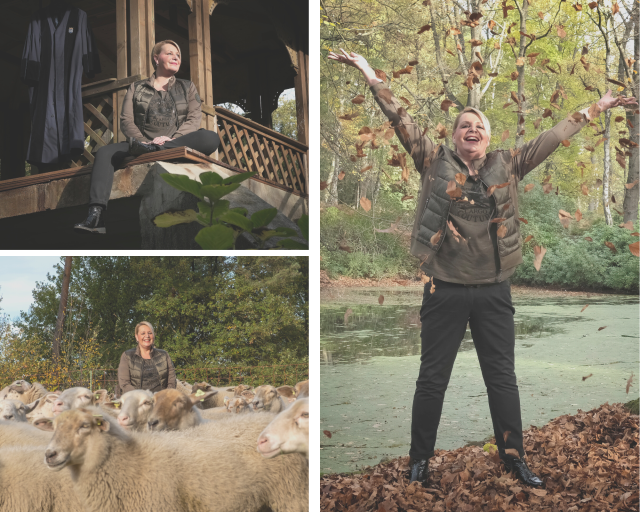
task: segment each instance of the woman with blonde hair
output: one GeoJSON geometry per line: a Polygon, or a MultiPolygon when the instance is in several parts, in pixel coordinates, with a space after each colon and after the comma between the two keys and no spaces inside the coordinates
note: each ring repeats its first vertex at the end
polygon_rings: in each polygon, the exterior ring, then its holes
{"type": "Polygon", "coordinates": [[[149,322],[144,321],[137,324],[135,328],[136,347],[125,351],[122,355],[118,370],[118,383],[120,390],[119,395],[135,389],[146,389],[152,392],[156,392],[169,388],[175,389],[177,384],[174,366],[168,352],[154,347],[155,335],[153,327],[149,322]]]}
{"type": "MultiPolygon", "coordinates": [[[[478,109],[467,107],[455,118],[452,137],[455,150],[436,144],[421,130],[362,56],[342,50],[342,56],[330,51],[328,58],[351,66],[361,71],[378,105],[391,122],[400,141],[412,157],[421,176],[421,190],[411,240],[411,253],[419,258],[422,270],[433,279],[425,287],[420,315],[422,348],[421,362],[412,409],[409,479],[428,485],[428,459],[434,454],[435,442],[445,394],[458,349],[469,324],[485,384],[497,447],[505,466],[527,485],[540,486],[543,482],[526,465],[524,454],[519,395],[515,372],[514,353],[515,335],[509,278],[522,261],[522,242],[519,229],[517,183],[548,157],[561,142],[579,132],[591,119],[588,108],[581,111],[579,120],[569,116],[525,144],[515,152],[498,150],[486,153],[491,135],[489,121],[478,109]]],[[[616,106],[635,105],[635,98],[613,98],[610,91],[597,102],[596,114],[616,106]]]]}
{"type": "Polygon", "coordinates": [[[139,156],[145,153],[186,146],[208,155],[215,152],[221,141],[216,133],[200,128],[201,118],[201,99],[193,82],[175,77],[181,65],[181,54],[179,46],[174,41],[166,40],[155,44],[151,56],[156,71],[148,79],[135,82],[128,89],[123,103],[120,121],[120,129],[127,137],[128,142],[108,144],[97,151],[91,175],[89,210],[87,218],[73,228],[78,233],[106,234],[105,214],[112,187],[115,168],[129,155],[139,156]]]}

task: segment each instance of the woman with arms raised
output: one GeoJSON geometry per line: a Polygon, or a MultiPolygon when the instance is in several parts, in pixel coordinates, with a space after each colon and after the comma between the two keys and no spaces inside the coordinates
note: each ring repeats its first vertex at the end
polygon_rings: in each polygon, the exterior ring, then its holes
{"type": "MultiPolygon", "coordinates": [[[[425,287],[421,312],[421,363],[412,409],[410,464],[410,480],[428,484],[428,460],[433,454],[445,393],[459,346],[469,323],[486,387],[496,441],[501,459],[526,485],[540,486],[543,482],[527,466],[524,455],[519,395],[515,372],[514,355],[515,335],[509,278],[522,261],[521,241],[518,218],[517,183],[551,154],[561,142],[580,131],[591,120],[586,108],[580,121],[569,117],[522,146],[519,152],[499,151],[485,153],[491,137],[489,121],[478,109],[467,107],[455,118],[452,137],[455,151],[443,145],[436,146],[419,128],[362,56],[342,50],[342,56],[331,52],[328,58],[354,67],[362,72],[379,106],[392,123],[399,140],[413,158],[422,183],[411,241],[411,253],[420,259],[422,270],[433,279],[434,291],[428,283],[425,287]]],[[[634,105],[635,98],[613,98],[610,91],[597,103],[601,111],[620,105],[634,105]]]]}
{"type": "Polygon", "coordinates": [[[156,43],[151,54],[156,71],[147,79],[133,83],[129,88],[124,99],[120,121],[121,130],[127,137],[128,142],[110,144],[99,149],[96,154],[91,176],[89,212],[85,221],[74,226],[75,232],[105,234],[105,213],[111,190],[115,168],[129,155],[137,156],[150,152],[187,146],[207,155],[213,153],[219,145],[220,139],[216,133],[200,128],[201,118],[201,100],[194,84],[188,80],[178,79],[174,76],[180,68],[181,54],[178,46],[174,41],[167,40],[156,43]]]}

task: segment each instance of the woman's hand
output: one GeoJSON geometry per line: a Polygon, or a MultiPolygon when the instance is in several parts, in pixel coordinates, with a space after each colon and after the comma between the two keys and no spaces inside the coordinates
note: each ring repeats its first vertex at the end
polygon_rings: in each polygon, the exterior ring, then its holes
{"type": "Polygon", "coordinates": [[[157,145],[163,145],[166,141],[175,140],[171,138],[166,136],[161,136],[153,139],[152,143],[156,144],[157,145]]]}
{"type": "Polygon", "coordinates": [[[349,54],[343,49],[341,47],[342,56],[333,52],[329,52],[328,59],[337,61],[355,68],[362,72],[369,86],[373,86],[377,83],[383,81],[376,77],[375,72],[368,63],[364,57],[353,52],[349,54]]]}
{"type": "Polygon", "coordinates": [[[636,98],[634,97],[623,98],[617,97],[613,97],[611,89],[609,89],[605,95],[597,103],[600,108],[603,112],[611,108],[619,106],[637,105],[636,98]]]}

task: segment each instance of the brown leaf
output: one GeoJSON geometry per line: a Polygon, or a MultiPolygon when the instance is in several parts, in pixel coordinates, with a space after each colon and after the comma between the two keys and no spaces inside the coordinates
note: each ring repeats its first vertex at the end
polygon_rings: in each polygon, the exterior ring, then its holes
{"type": "Polygon", "coordinates": [[[500,223],[505,221],[507,219],[505,218],[499,217],[491,220],[490,223],[500,223]]]}
{"type": "Polygon", "coordinates": [[[540,125],[542,121],[542,118],[538,118],[538,119],[534,121],[534,127],[535,129],[539,129],[540,125]]]}
{"type": "Polygon", "coordinates": [[[549,194],[552,191],[553,187],[551,183],[547,183],[543,185],[542,186],[543,191],[545,194],[549,194]]]}
{"type": "MultiPolygon", "coordinates": [[[[349,308],[345,311],[344,318],[344,324],[346,325],[350,316],[354,313],[353,312],[351,308],[349,308]]],[[[326,433],[324,434],[328,436],[327,437],[331,438],[331,434],[330,431],[327,435],[326,433]]]]}
{"type": "Polygon", "coordinates": [[[545,15],[544,13],[540,11],[540,12],[537,13],[540,19],[543,20],[545,15]]]}
{"type": "Polygon", "coordinates": [[[444,100],[443,100],[440,107],[442,111],[447,112],[449,111],[449,109],[454,103],[452,100],[446,99],[444,100]]]}
{"type": "Polygon", "coordinates": [[[595,2],[590,2],[588,5],[592,10],[597,8],[597,2],[593,1],[595,2]]]}
{"type": "Polygon", "coordinates": [[[619,12],[619,7],[618,3],[613,3],[612,8],[612,14],[614,14],[614,15],[619,12]]]}
{"type": "Polygon", "coordinates": [[[529,235],[525,238],[523,243],[526,243],[533,239],[533,236],[531,235],[529,235]]]}
{"type": "Polygon", "coordinates": [[[384,301],[384,296],[381,294],[378,299],[378,301],[379,305],[383,305],[384,301]]]}
{"type": "Polygon", "coordinates": [[[541,265],[543,258],[547,251],[546,248],[539,246],[535,245],[537,246],[534,246],[534,259],[533,263],[534,267],[537,271],[540,271],[541,265]]]}
{"type": "Polygon", "coordinates": [[[514,81],[518,78],[519,74],[517,71],[515,71],[510,74],[510,77],[513,82],[514,81]]]}
{"type": "Polygon", "coordinates": [[[370,211],[371,207],[371,201],[365,197],[361,197],[360,202],[360,204],[362,207],[366,212],[370,211]]]}
{"type": "Polygon", "coordinates": [[[552,115],[552,111],[549,109],[545,109],[543,114],[542,117],[542,118],[551,117],[552,115]]]}
{"type": "Polygon", "coordinates": [[[599,327],[598,330],[599,331],[600,331],[606,328],[608,326],[601,326],[603,327],[599,327]]]}
{"type": "Polygon", "coordinates": [[[631,189],[635,187],[638,184],[639,180],[637,179],[633,181],[633,182],[625,184],[625,188],[627,189],[631,189]]]}
{"type": "Polygon", "coordinates": [[[617,250],[613,243],[609,242],[610,241],[605,241],[604,244],[610,249],[612,253],[616,254],[617,252],[617,250]]]}
{"type": "Polygon", "coordinates": [[[531,190],[535,187],[535,184],[530,183],[524,187],[524,191],[525,193],[530,191],[531,190]]]}
{"type": "Polygon", "coordinates": [[[570,141],[565,139],[560,142],[564,145],[562,146],[569,147],[570,145],[570,141]]]}
{"type": "Polygon", "coordinates": [[[387,81],[387,76],[385,72],[379,69],[375,69],[375,77],[385,82],[387,81]]]}
{"type": "Polygon", "coordinates": [[[584,237],[584,239],[590,242],[593,242],[593,239],[590,237],[584,237]]]}
{"type": "Polygon", "coordinates": [[[578,208],[575,213],[575,217],[576,221],[580,222],[583,216],[580,210],[578,208]]]}
{"type": "Polygon", "coordinates": [[[528,223],[527,219],[519,217],[518,220],[523,223],[528,225],[528,223]]]}
{"type": "Polygon", "coordinates": [[[433,294],[435,292],[436,288],[435,284],[432,279],[431,282],[430,294],[433,294]]]}
{"type": "Polygon", "coordinates": [[[363,103],[365,100],[365,99],[364,95],[360,94],[351,100],[351,102],[358,105],[363,103]]]}
{"type": "Polygon", "coordinates": [[[411,66],[415,66],[420,62],[417,60],[412,60],[407,63],[411,66]]]}
{"type": "MultiPolygon", "coordinates": [[[[629,245],[630,252],[636,257],[640,257],[640,242],[637,241],[629,245]]],[[[638,236],[637,234],[634,236],[638,236]]]]}
{"type": "Polygon", "coordinates": [[[321,191],[327,188],[328,184],[328,182],[326,181],[321,181],[320,184],[320,189],[321,191]]]}
{"type": "Polygon", "coordinates": [[[442,234],[442,230],[440,230],[432,236],[430,240],[430,242],[433,246],[437,245],[440,240],[442,234]]]}
{"type": "Polygon", "coordinates": [[[590,304],[586,304],[581,310],[580,313],[584,312],[589,305],[590,304]]]}
{"type": "Polygon", "coordinates": [[[455,179],[458,184],[462,186],[463,185],[466,183],[467,177],[468,176],[463,173],[458,173],[455,175],[455,179]]]}
{"type": "Polygon", "coordinates": [[[501,141],[504,142],[509,138],[509,131],[508,129],[504,131],[501,136],[501,141]]]}
{"type": "Polygon", "coordinates": [[[352,253],[353,251],[349,246],[343,245],[339,245],[339,249],[349,253],[352,253]]]}
{"type": "Polygon", "coordinates": [[[412,195],[404,195],[401,199],[402,203],[403,202],[407,200],[412,199],[415,197],[412,195]]]}
{"type": "Polygon", "coordinates": [[[371,165],[365,167],[360,170],[360,173],[363,173],[371,169],[372,169],[373,166],[371,165]]]}
{"type": "Polygon", "coordinates": [[[585,149],[591,152],[594,152],[595,150],[595,148],[591,146],[585,145],[587,146],[584,146],[585,149]]]}
{"type": "Polygon", "coordinates": [[[345,176],[345,172],[343,171],[341,171],[338,176],[338,178],[341,182],[343,180],[345,176]]]}
{"type": "Polygon", "coordinates": [[[576,11],[580,11],[582,10],[582,6],[579,4],[574,4],[572,5],[576,11]]]}
{"type": "Polygon", "coordinates": [[[450,182],[449,180],[447,187],[446,192],[452,199],[461,197],[462,193],[461,189],[457,187],[456,180],[451,180],[450,182]]]}
{"type": "Polygon", "coordinates": [[[630,230],[628,231],[633,231],[634,227],[633,224],[634,223],[630,220],[625,223],[623,223],[619,224],[619,227],[626,229],[630,230]]]}
{"type": "Polygon", "coordinates": [[[593,103],[589,108],[588,113],[590,118],[593,120],[599,116],[601,112],[601,110],[598,104],[597,103],[593,103]]]}
{"type": "Polygon", "coordinates": [[[331,432],[327,430],[323,430],[323,434],[327,437],[330,438],[332,437],[332,433],[331,432]]]}
{"type": "Polygon", "coordinates": [[[420,276],[423,284],[427,284],[430,280],[429,276],[425,275],[427,274],[423,274],[420,276]]]}
{"type": "MultiPolygon", "coordinates": [[[[343,116],[338,116],[338,118],[346,121],[350,121],[359,116],[359,113],[353,113],[351,114],[347,114],[343,116]]],[[[387,90],[387,93],[388,91],[390,96],[390,91],[387,90]]]]}
{"type": "Polygon", "coordinates": [[[632,372],[632,374],[628,380],[626,386],[626,392],[628,395],[629,390],[631,386],[634,374],[632,372]]]}
{"type": "Polygon", "coordinates": [[[566,37],[567,35],[563,25],[558,25],[557,30],[557,34],[561,39],[566,37]]]}
{"type": "Polygon", "coordinates": [[[501,225],[497,230],[497,236],[500,238],[504,238],[505,235],[506,237],[507,232],[507,228],[505,225],[501,225]]]}
{"type": "Polygon", "coordinates": [[[510,95],[511,97],[514,101],[516,103],[520,106],[520,100],[518,98],[517,94],[513,91],[511,91],[510,95]]]}
{"type": "Polygon", "coordinates": [[[590,374],[582,377],[582,381],[584,381],[592,376],[593,375],[592,373],[590,374]]]}
{"type": "Polygon", "coordinates": [[[581,190],[583,195],[588,196],[588,188],[584,182],[582,185],[581,183],[581,190]]]}

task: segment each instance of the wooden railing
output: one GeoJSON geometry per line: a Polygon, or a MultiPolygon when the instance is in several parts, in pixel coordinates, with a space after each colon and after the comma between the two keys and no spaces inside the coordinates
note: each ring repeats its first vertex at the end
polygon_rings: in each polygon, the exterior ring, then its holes
{"type": "MultiPolygon", "coordinates": [[[[308,146],[225,109],[210,106],[202,104],[203,118],[202,127],[213,130],[217,129],[221,142],[218,152],[218,160],[235,170],[242,171],[257,171],[259,180],[305,198],[308,197],[308,146]]],[[[94,163],[94,152],[104,145],[125,140],[119,130],[118,118],[122,107],[123,91],[132,83],[145,77],[138,75],[120,80],[112,79],[83,86],[82,96],[83,100],[84,129],[89,141],[82,155],[72,162],[75,167],[80,167],[94,163]]]]}

